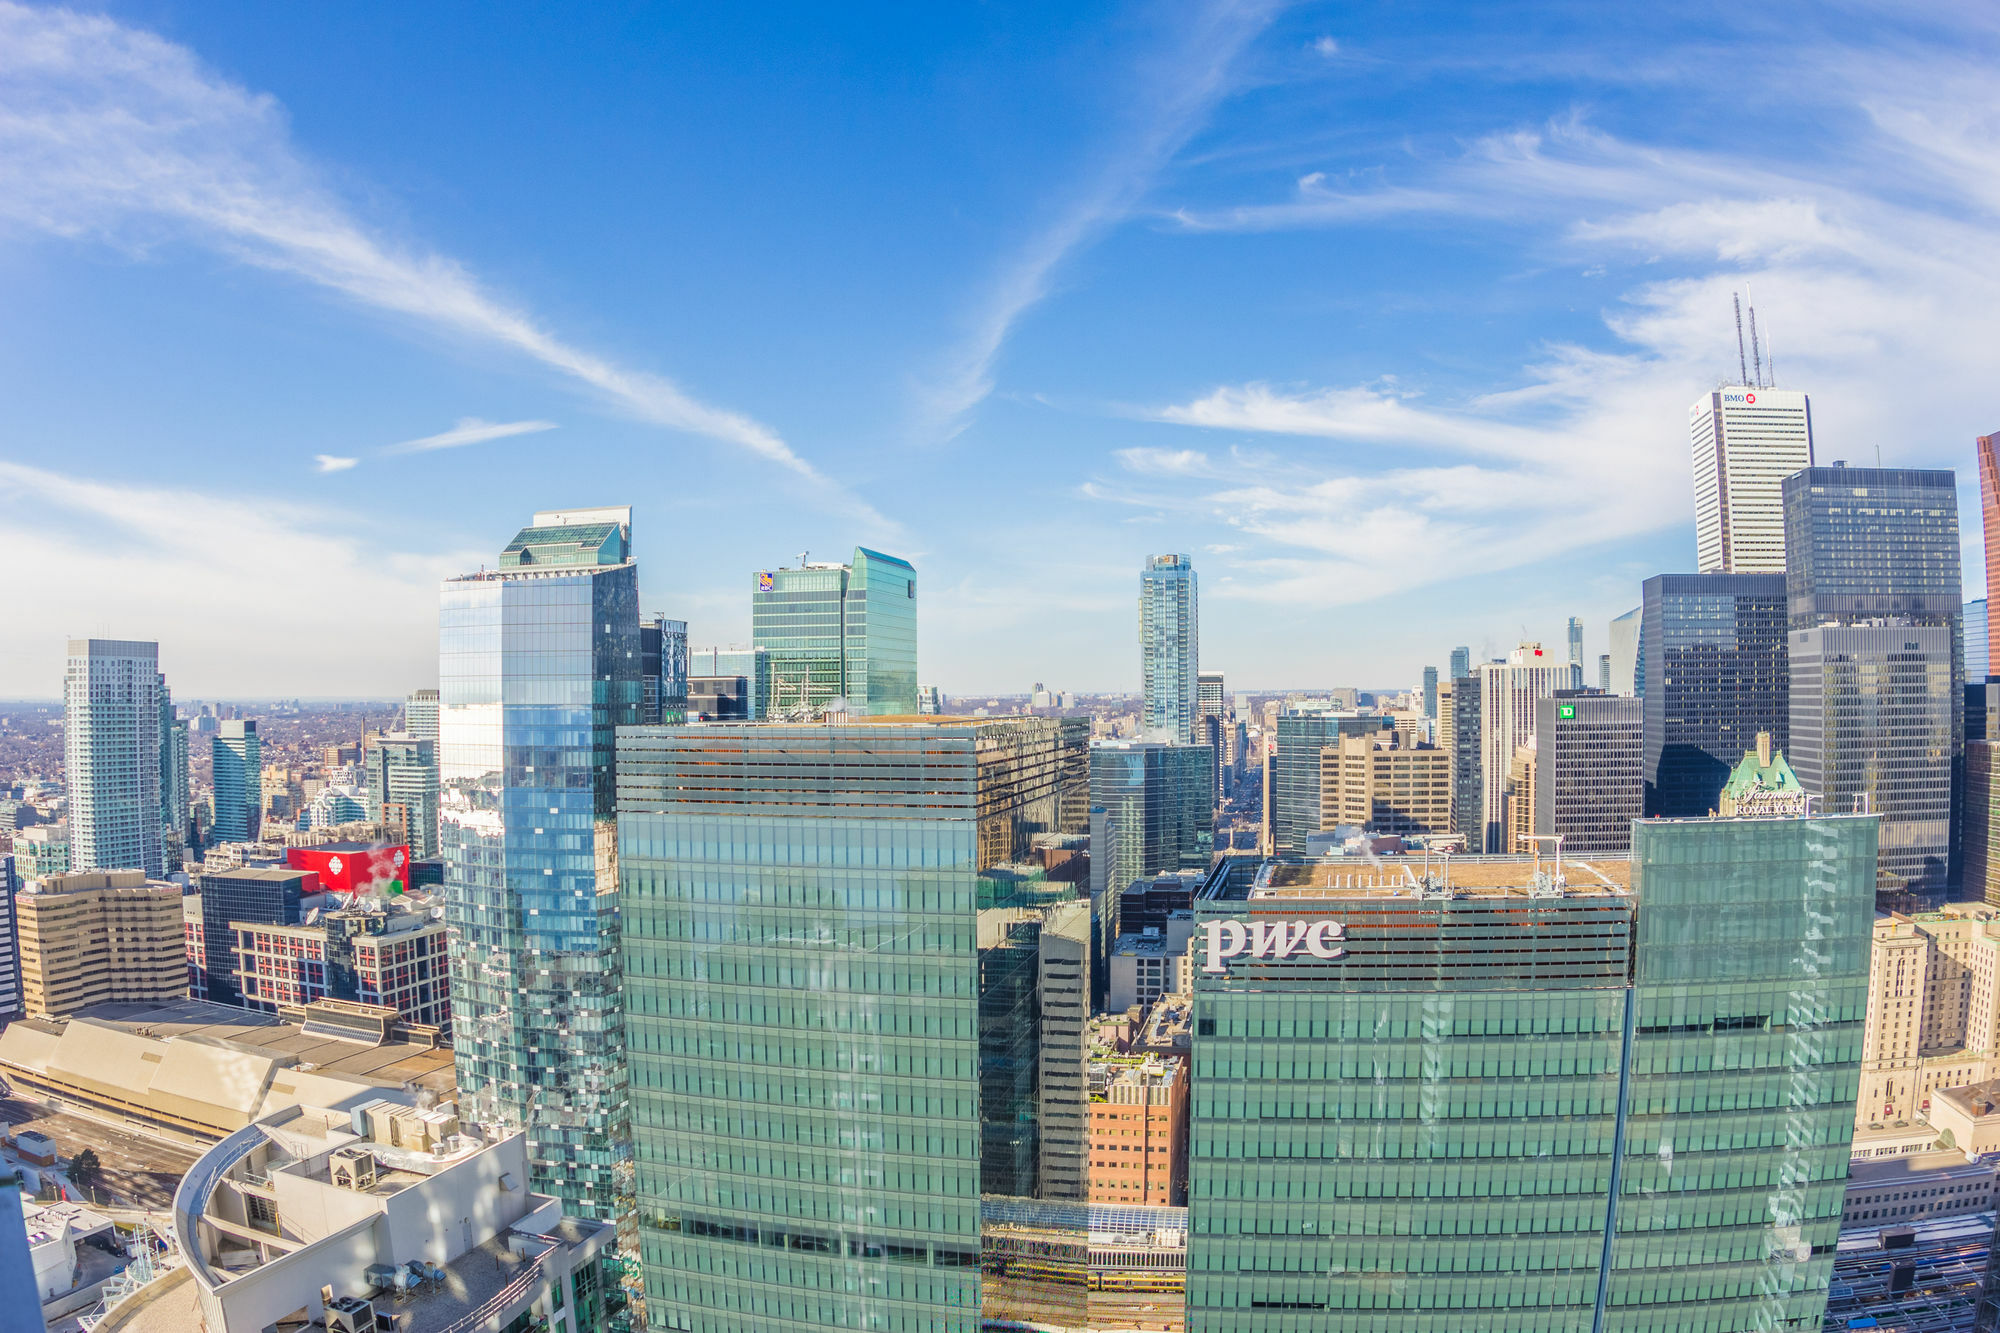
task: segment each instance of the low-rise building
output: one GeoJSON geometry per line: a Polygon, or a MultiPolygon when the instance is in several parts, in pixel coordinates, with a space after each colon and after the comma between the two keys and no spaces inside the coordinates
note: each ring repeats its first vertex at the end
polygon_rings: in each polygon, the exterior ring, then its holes
{"type": "Polygon", "coordinates": [[[14,896],[21,967],[22,1010],[28,1017],[60,1017],[92,1005],[110,1002],[167,1002],[185,995],[181,889],[177,885],[148,879],[142,870],[80,872],[46,876],[14,896]]]}
{"type": "Polygon", "coordinates": [[[1856,1117],[1857,1128],[1892,1128],[1917,1123],[1928,1115],[1938,1090],[1969,1085],[2000,1077],[2000,966],[2000,907],[1968,902],[1914,914],[1886,913],[1875,917],[1871,945],[1870,989],[1856,1117]]]}
{"type": "Polygon", "coordinates": [[[402,1024],[393,1011],[326,1000],[292,1012],[296,1022],[202,1001],[180,1000],[168,1005],[116,1004],[97,1006],[66,1021],[23,1019],[0,1030],[0,1076],[18,1093],[118,1125],[135,1133],[179,1144],[210,1144],[264,1116],[303,1103],[337,1107],[369,1100],[449,1102],[456,1096],[452,1051],[439,1044],[436,1029],[402,1024]]]}
{"type": "Polygon", "coordinates": [[[1996,1189],[2000,1189],[2000,1162],[1969,1159],[1965,1152],[1947,1149],[1875,1160],[1853,1160],[1850,1165],[1842,1212],[1842,1229],[1865,1226],[1878,1227],[1993,1210],[1996,1206],[1996,1189]]]}
{"type": "Polygon", "coordinates": [[[408,1021],[449,1030],[449,994],[446,925],[426,899],[401,896],[395,899],[360,898],[350,907],[314,913],[306,924],[229,923],[235,938],[235,976],[244,1007],[272,1013],[330,998],[394,1008],[408,1021]]]}
{"type": "Polygon", "coordinates": [[[1169,918],[1164,931],[1148,925],[1139,933],[1120,935],[1109,957],[1106,1005],[1113,1013],[1151,1005],[1163,995],[1186,992],[1190,987],[1186,952],[1193,932],[1192,913],[1179,911],[1169,918]]]}
{"type": "Polygon", "coordinates": [[[48,876],[64,874],[70,870],[70,851],[68,827],[65,823],[25,828],[13,833],[12,848],[16,861],[16,873],[23,882],[38,880],[48,876]]]}
{"type": "Polygon", "coordinates": [[[1930,1124],[1937,1130],[1941,1144],[1969,1155],[2000,1152],[2000,1079],[1960,1087],[1939,1089],[1933,1094],[1929,1112],[1930,1124]]]}

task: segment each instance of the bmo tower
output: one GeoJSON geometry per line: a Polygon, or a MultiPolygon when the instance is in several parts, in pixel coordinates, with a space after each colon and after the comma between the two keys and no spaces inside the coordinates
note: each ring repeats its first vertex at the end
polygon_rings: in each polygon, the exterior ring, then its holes
{"type": "Polygon", "coordinates": [[[1197,899],[1186,1330],[1190,1332],[1657,1333],[1820,1328],[1838,1233],[1865,1014],[1877,817],[1635,821],[1630,859],[1400,858],[1383,863],[1234,859],[1217,866],[1197,899]]]}

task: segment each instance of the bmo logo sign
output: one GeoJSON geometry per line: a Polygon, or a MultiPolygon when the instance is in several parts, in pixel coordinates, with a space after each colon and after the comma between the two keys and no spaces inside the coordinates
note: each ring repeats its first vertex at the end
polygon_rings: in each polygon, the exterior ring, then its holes
{"type": "Polygon", "coordinates": [[[1740,394],[1722,394],[1723,403],[1739,403],[1747,405],[1754,405],[1757,401],[1757,394],[1753,392],[1747,392],[1740,394]]]}
{"type": "Polygon", "coordinates": [[[1292,959],[1300,955],[1324,962],[1344,958],[1346,950],[1337,942],[1344,938],[1344,924],[1330,920],[1250,921],[1226,919],[1206,921],[1201,925],[1206,937],[1204,973],[1225,974],[1230,960],[1241,958],[1277,961],[1292,959]]]}

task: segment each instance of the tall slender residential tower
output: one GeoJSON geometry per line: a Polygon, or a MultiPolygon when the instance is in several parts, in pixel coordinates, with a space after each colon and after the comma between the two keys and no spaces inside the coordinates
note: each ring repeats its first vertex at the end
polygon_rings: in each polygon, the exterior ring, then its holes
{"type": "Polygon", "coordinates": [[[1151,556],[1140,577],[1139,624],[1143,697],[1142,729],[1172,732],[1172,739],[1184,744],[1196,742],[1195,725],[1198,714],[1199,618],[1197,577],[1188,554],[1151,556]]]}
{"type": "Polygon", "coordinates": [[[1688,409],[1695,489],[1698,571],[1744,573],[1781,572],[1786,568],[1785,523],[1781,486],[1787,476],[1814,464],[1810,403],[1805,392],[1729,384],[1701,397],[1688,409]]]}
{"type": "Polygon", "coordinates": [[[157,878],[164,869],[161,737],[161,680],[156,642],[89,639],[71,639],[65,674],[65,769],[68,784],[71,868],[80,871],[138,868],[157,878]]]}
{"type": "Polygon", "coordinates": [[[406,699],[404,732],[414,738],[428,740],[435,744],[439,738],[439,691],[434,689],[419,689],[411,693],[406,699]]]}
{"type": "Polygon", "coordinates": [[[620,983],[613,770],[614,728],[638,723],[642,704],[638,585],[629,506],[541,512],[501,552],[497,568],[448,580],[442,585],[440,627],[440,832],[446,920],[451,932],[451,998],[461,1115],[482,1127],[527,1129],[534,1189],[563,1198],[565,1210],[602,1218],[624,1212],[630,1149],[620,983]]]}
{"type": "Polygon", "coordinates": [[[160,814],[164,868],[169,873],[183,868],[191,814],[190,760],[187,724],[178,719],[163,675],[159,680],[160,716],[160,814]]]}
{"type": "Polygon", "coordinates": [[[212,842],[218,843],[254,841],[260,833],[262,806],[262,774],[260,741],[255,719],[223,720],[211,742],[213,800],[212,842]]]}
{"type": "Polygon", "coordinates": [[[1985,558],[1986,602],[1985,610],[1988,622],[1984,629],[1984,637],[1990,654],[1994,637],[1991,632],[1991,610],[1994,593],[2000,592],[2000,456],[1996,456],[1996,450],[2000,450],[2000,433],[1976,438],[1976,454],[1980,489],[1985,558]]]}
{"type": "Polygon", "coordinates": [[[1584,687],[1584,662],[1583,625],[1580,618],[1572,616],[1568,621],[1567,630],[1568,660],[1572,669],[1572,677],[1571,688],[1579,689],[1584,687]]]}

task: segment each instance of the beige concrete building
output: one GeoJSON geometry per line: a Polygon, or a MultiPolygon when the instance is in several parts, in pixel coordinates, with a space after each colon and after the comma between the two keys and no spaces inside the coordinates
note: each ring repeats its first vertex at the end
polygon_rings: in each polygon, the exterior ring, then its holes
{"type": "Polygon", "coordinates": [[[1438,746],[1407,744],[1398,730],[1395,746],[1373,736],[1348,736],[1321,751],[1321,828],[1330,829],[1349,824],[1385,835],[1412,835],[1448,831],[1451,818],[1451,755],[1438,746]]]}
{"type": "Polygon", "coordinates": [[[1519,853],[1529,849],[1528,839],[1536,833],[1537,814],[1536,807],[1538,764],[1538,748],[1532,736],[1528,744],[1517,747],[1508,768],[1505,797],[1507,845],[1503,850],[1509,853],[1519,853]]]}
{"type": "Polygon", "coordinates": [[[2000,997],[1996,997],[1996,962],[2000,960],[2000,908],[1984,904],[1949,904],[1937,911],[1910,915],[1886,914],[1876,920],[1872,944],[1870,989],[1857,1112],[1857,1128],[1890,1127],[1930,1118],[1936,1092],[1984,1082],[2000,1075],[2000,997]]]}
{"type": "Polygon", "coordinates": [[[80,872],[48,876],[16,895],[24,1013],[29,1017],[61,1017],[90,1005],[113,1002],[161,1003],[185,997],[187,981],[180,887],[148,879],[141,870],[80,872]]]}

